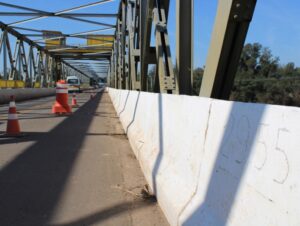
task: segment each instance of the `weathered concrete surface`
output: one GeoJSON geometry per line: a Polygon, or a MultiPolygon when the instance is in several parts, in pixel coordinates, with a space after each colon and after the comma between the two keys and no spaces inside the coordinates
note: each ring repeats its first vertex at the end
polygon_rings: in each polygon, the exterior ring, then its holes
{"type": "Polygon", "coordinates": [[[238,226],[242,225],[249,226],[263,225],[282,226],[300,226],[300,188],[299,184],[300,172],[300,156],[299,152],[300,142],[300,108],[258,104],[250,104],[196,97],[149,93],[133,91],[109,89],[112,100],[134,151],[139,161],[146,178],[156,195],[160,205],[171,225],[200,226],[210,225],[215,226],[238,226]]]}
{"type": "Polygon", "coordinates": [[[16,101],[22,101],[27,100],[44,97],[51,96],[55,95],[55,88],[23,88],[19,89],[0,89],[0,104],[5,104],[9,102],[10,100],[10,96],[13,95],[16,97],[16,101]]]}
{"type": "MultiPolygon", "coordinates": [[[[94,99],[90,100],[90,93],[83,93],[78,96],[78,103],[82,106],[69,117],[56,117],[49,113],[54,99],[53,97],[22,103],[17,106],[20,113],[20,124],[27,137],[15,139],[0,138],[0,225],[28,225],[32,226],[51,225],[55,226],[92,225],[130,226],[151,225],[163,226],[168,224],[157,204],[150,200],[146,200],[141,197],[140,192],[146,182],[144,178],[115,112],[107,93],[102,94],[98,93],[94,99]]],[[[6,108],[1,107],[0,130],[5,131],[6,108]]]]}

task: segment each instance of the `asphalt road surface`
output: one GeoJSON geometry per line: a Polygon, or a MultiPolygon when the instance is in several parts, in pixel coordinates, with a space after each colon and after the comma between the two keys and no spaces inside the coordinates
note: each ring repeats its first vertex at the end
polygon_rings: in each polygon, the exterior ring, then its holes
{"type": "Polygon", "coordinates": [[[72,116],[56,116],[51,113],[51,107],[54,102],[55,97],[44,98],[25,102],[17,103],[17,108],[21,130],[25,136],[20,138],[8,138],[2,135],[6,128],[7,106],[0,106],[0,226],[17,226],[21,225],[36,226],[50,225],[55,226],[80,226],[95,225],[118,226],[164,226],[168,224],[161,210],[153,197],[148,197],[141,192],[146,182],[136,159],[131,149],[110,99],[107,93],[97,90],[79,94],[77,98],[80,107],[73,110],[72,116]],[[95,92],[95,97],[90,99],[91,92],[95,92]]]}

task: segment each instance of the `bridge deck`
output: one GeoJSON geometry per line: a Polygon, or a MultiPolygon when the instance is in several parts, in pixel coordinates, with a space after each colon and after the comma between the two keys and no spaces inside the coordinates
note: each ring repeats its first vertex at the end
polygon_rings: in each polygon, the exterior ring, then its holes
{"type": "MultiPolygon", "coordinates": [[[[70,117],[56,117],[49,113],[54,98],[46,98],[17,104],[21,127],[26,136],[22,138],[0,138],[0,225],[29,225],[33,226],[50,225],[111,225],[115,226],[130,225],[168,225],[158,205],[154,202],[140,197],[141,190],[146,182],[135,158],[107,93],[98,92],[94,99],[89,100],[90,94],[86,93],[78,95],[78,101],[81,106],[70,117]]],[[[7,107],[0,107],[0,130],[5,131],[7,112],[7,107]]]]}

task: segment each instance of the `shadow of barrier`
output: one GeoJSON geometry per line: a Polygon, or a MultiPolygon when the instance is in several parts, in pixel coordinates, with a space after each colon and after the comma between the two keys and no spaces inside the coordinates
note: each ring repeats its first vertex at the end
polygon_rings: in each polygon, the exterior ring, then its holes
{"type": "MultiPolygon", "coordinates": [[[[99,92],[92,101],[89,101],[74,113],[46,134],[42,134],[34,133],[24,139],[35,140],[34,144],[25,150],[0,171],[0,225],[46,225],[51,218],[64,187],[83,143],[88,129],[92,121],[93,115],[97,108],[102,95],[99,92]],[[66,146],[66,141],[69,141],[66,146]]],[[[1,142],[8,142],[3,140],[1,142]]]]}
{"type": "Polygon", "coordinates": [[[109,89],[109,93],[117,112],[122,111],[120,119],[146,178],[168,220],[171,225],[219,226],[232,225],[300,225],[298,202],[300,191],[298,179],[300,175],[300,154],[298,150],[300,143],[300,123],[294,123],[300,120],[300,108],[257,104],[250,104],[195,97],[147,93],[131,91],[129,96],[127,91],[109,89]]]}
{"type": "Polygon", "coordinates": [[[128,208],[132,211],[136,209],[142,209],[152,205],[155,205],[155,202],[147,201],[142,201],[135,202],[134,206],[131,202],[126,202],[115,205],[102,210],[100,210],[97,212],[82,218],[75,220],[74,221],[60,224],[51,224],[48,226],[75,226],[92,225],[96,223],[99,223],[103,222],[108,219],[116,216],[121,215],[126,212],[128,212],[128,208]]]}

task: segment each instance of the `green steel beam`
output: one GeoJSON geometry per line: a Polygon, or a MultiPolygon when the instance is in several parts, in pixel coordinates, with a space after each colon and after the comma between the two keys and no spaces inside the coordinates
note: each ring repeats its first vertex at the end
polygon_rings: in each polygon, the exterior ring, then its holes
{"type": "Polygon", "coordinates": [[[219,0],[218,9],[211,41],[206,63],[203,79],[200,91],[200,96],[222,99],[229,99],[230,94],[240,57],[247,33],[254,11],[256,4],[256,0],[219,0]]]}

